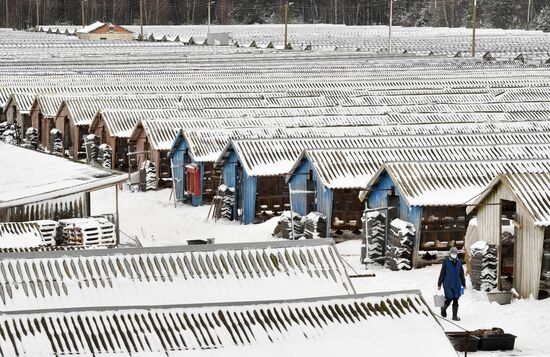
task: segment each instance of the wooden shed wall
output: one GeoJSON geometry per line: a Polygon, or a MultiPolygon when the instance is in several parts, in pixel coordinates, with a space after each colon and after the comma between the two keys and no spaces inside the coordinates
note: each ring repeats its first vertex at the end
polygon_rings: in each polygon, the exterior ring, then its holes
{"type": "Polygon", "coordinates": [[[89,207],[88,194],[84,192],[51,200],[42,201],[30,204],[10,207],[0,209],[0,221],[7,222],[19,222],[39,220],[57,220],[61,219],[85,217],[90,216],[89,207]]]}
{"type": "Polygon", "coordinates": [[[507,200],[516,202],[516,220],[520,227],[516,229],[514,275],[514,286],[520,295],[526,299],[531,293],[537,299],[540,283],[540,279],[543,249],[544,235],[544,227],[536,227],[530,215],[522,205],[504,184],[501,183],[486,197],[478,209],[477,216],[477,221],[478,239],[498,246],[501,234],[501,213],[500,200],[507,200]]]}

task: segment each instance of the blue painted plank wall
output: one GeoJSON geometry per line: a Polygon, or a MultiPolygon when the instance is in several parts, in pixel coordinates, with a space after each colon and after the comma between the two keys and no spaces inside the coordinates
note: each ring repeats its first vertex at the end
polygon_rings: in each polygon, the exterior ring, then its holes
{"type": "MultiPolygon", "coordinates": [[[[290,187],[294,190],[300,190],[304,191],[307,190],[307,182],[308,174],[311,169],[311,165],[307,159],[303,159],[299,167],[295,171],[293,175],[289,181],[290,187]]],[[[301,193],[295,193],[291,195],[292,203],[292,207],[293,211],[302,215],[308,214],[307,209],[307,194],[301,193]]]]}
{"type": "Polygon", "coordinates": [[[235,203],[233,211],[233,215],[232,220],[237,218],[237,204],[239,197],[239,191],[237,185],[237,173],[238,163],[237,165],[238,157],[234,151],[225,162],[223,168],[223,178],[225,186],[231,187],[235,189],[235,203]]]}
{"type": "Polygon", "coordinates": [[[171,163],[173,167],[173,172],[174,176],[173,183],[175,185],[175,189],[176,199],[181,202],[184,198],[185,188],[185,169],[184,165],[185,159],[185,153],[187,146],[185,142],[182,139],[176,151],[173,155],[171,159],[171,163]]]}
{"type": "Polygon", "coordinates": [[[256,198],[257,177],[253,176],[248,176],[243,169],[243,178],[241,182],[241,186],[243,202],[243,224],[249,224],[254,223],[255,214],[256,198]]]}

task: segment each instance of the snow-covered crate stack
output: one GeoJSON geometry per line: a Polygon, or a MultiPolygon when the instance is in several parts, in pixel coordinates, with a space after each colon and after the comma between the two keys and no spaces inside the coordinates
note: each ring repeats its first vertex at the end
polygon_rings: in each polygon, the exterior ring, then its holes
{"type": "Polygon", "coordinates": [[[61,225],[63,234],[62,234],[64,244],[75,245],[91,245],[112,246],[116,244],[116,230],[115,225],[104,218],[84,218],[82,219],[72,219],[60,220],[59,223],[61,225]]]}
{"type": "Polygon", "coordinates": [[[395,271],[398,270],[408,270],[412,269],[412,261],[411,261],[415,238],[415,228],[413,224],[399,219],[394,219],[390,224],[388,240],[385,263],[388,268],[395,271]]]}
{"type": "Polygon", "coordinates": [[[109,145],[105,144],[101,144],[99,147],[98,154],[98,159],[103,167],[110,169],[112,168],[112,149],[109,145]]]}
{"type": "Polygon", "coordinates": [[[38,225],[44,241],[45,246],[52,246],[56,245],[57,230],[59,225],[56,221],[50,220],[41,220],[33,222],[38,225]]]}
{"type": "Polygon", "coordinates": [[[281,214],[276,230],[275,235],[285,239],[297,239],[302,237],[303,235],[302,216],[294,212],[289,211],[285,211],[281,214]]]}
{"type": "Polygon", "coordinates": [[[9,130],[10,126],[11,125],[7,122],[1,122],[0,125],[0,140],[2,140],[3,134],[6,130],[9,130]]]}
{"type": "Polygon", "coordinates": [[[56,154],[63,154],[63,149],[62,136],[61,132],[57,129],[52,129],[50,132],[50,142],[49,140],[50,146],[50,152],[56,154]]]}
{"type": "Polygon", "coordinates": [[[474,290],[481,290],[481,272],[483,268],[482,264],[484,251],[486,249],[487,243],[483,241],[479,241],[475,243],[470,247],[470,277],[474,290]]]}
{"type": "Polygon", "coordinates": [[[38,225],[34,222],[14,222],[12,223],[0,223],[0,248],[4,249],[9,248],[20,248],[39,247],[45,245],[43,238],[38,225]]]}
{"type": "Polygon", "coordinates": [[[151,160],[147,160],[141,165],[142,179],[142,184],[141,191],[157,190],[156,169],[155,165],[151,160]]]}
{"type": "Polygon", "coordinates": [[[38,130],[35,128],[31,127],[29,128],[28,128],[25,134],[26,147],[27,147],[34,150],[38,149],[38,130]]]}
{"type": "Polygon", "coordinates": [[[385,259],[384,251],[385,239],[385,234],[386,218],[381,212],[377,211],[367,212],[366,222],[367,238],[367,243],[368,249],[367,254],[367,258],[372,262],[383,264],[385,259]]]}
{"type": "Polygon", "coordinates": [[[218,188],[218,194],[221,198],[221,205],[220,214],[221,218],[224,218],[229,220],[233,220],[233,214],[235,202],[235,189],[222,184],[218,188]]]}
{"type": "Polygon", "coordinates": [[[481,281],[481,290],[487,292],[494,290],[497,286],[497,249],[495,245],[487,244],[483,252],[482,262],[481,281]]]}
{"type": "Polygon", "coordinates": [[[87,157],[87,162],[90,163],[97,163],[99,159],[99,152],[100,140],[99,136],[92,134],[90,134],[86,136],[86,142],[85,142],[87,157]]]}
{"type": "Polygon", "coordinates": [[[309,239],[318,238],[325,238],[326,234],[326,217],[322,213],[318,212],[310,212],[305,216],[304,233],[305,238],[309,239]]]}

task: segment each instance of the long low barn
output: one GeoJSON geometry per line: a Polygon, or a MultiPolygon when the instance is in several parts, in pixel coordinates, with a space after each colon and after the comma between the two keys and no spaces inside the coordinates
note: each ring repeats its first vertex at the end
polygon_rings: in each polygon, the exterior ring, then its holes
{"type": "Polygon", "coordinates": [[[353,294],[355,290],[332,240],[310,240],[294,242],[290,241],[239,244],[222,244],[199,246],[182,246],[150,248],[103,249],[20,253],[5,253],[0,255],[0,308],[3,312],[32,310],[39,306],[44,309],[104,307],[117,305],[132,306],[151,306],[177,304],[201,304],[252,300],[256,301],[353,294]]]}
{"type": "Polygon", "coordinates": [[[5,144],[0,142],[0,161],[2,165],[2,175],[0,175],[0,221],[8,222],[13,221],[17,222],[34,220],[85,217],[90,216],[90,192],[96,190],[115,186],[127,180],[127,175],[115,171],[69,161],[59,157],[12,145],[5,144]]]}
{"type": "Polygon", "coordinates": [[[29,311],[1,316],[0,350],[3,356],[30,356],[34,357],[68,355],[104,356],[109,355],[125,356],[146,355],[187,356],[225,356],[229,355],[248,356],[278,356],[299,354],[322,356],[356,352],[368,346],[369,351],[378,355],[404,355],[410,352],[410,346],[420,341],[430,341],[427,356],[448,357],[456,356],[455,351],[418,290],[398,292],[344,296],[318,297],[307,299],[282,300],[272,299],[262,302],[221,303],[194,305],[179,305],[152,307],[111,307],[92,309],[66,309],[29,311]]]}

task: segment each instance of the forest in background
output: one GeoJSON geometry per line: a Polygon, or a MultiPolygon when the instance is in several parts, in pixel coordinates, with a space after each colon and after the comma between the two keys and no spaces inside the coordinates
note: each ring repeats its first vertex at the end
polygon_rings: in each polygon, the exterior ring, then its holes
{"type": "MultiPolygon", "coordinates": [[[[97,21],[109,21],[119,24],[139,24],[140,0],[0,0],[0,26],[22,29],[36,25],[38,16],[38,24],[55,25],[76,25],[87,24],[97,21]]],[[[211,2],[211,24],[231,24],[282,23],[284,0],[142,0],[143,4],[145,25],[162,25],[203,24],[207,23],[208,3],[211,2]]],[[[351,25],[387,25],[389,21],[389,0],[291,0],[289,8],[289,23],[333,23],[351,25]]],[[[393,0],[393,25],[408,26],[471,27],[472,0],[393,0]]],[[[477,0],[479,26],[497,28],[527,28],[528,11],[531,20],[529,28],[550,31],[550,0],[532,0],[529,12],[529,0],[477,0]]]]}

